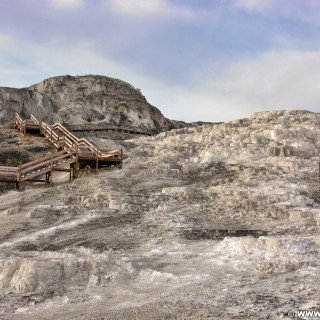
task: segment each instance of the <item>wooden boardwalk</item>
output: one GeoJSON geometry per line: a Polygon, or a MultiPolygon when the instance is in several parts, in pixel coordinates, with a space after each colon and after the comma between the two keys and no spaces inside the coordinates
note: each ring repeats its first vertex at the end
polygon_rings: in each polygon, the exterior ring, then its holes
{"type": "Polygon", "coordinates": [[[73,132],[110,132],[108,131],[124,133],[135,135],[150,136],[160,133],[160,131],[158,130],[152,130],[146,131],[138,130],[134,128],[126,127],[113,126],[103,125],[99,125],[97,128],[97,125],[91,124],[87,124],[83,125],[69,125],[68,128],[73,132]]]}
{"type": "Polygon", "coordinates": [[[0,182],[14,182],[17,189],[28,185],[35,182],[48,184],[52,184],[52,173],[55,171],[70,172],[70,179],[75,178],[78,174],[84,171],[97,171],[102,168],[113,167],[122,168],[122,149],[108,150],[100,149],[92,144],[84,138],[79,139],[63,126],[59,123],[52,126],[37,120],[32,114],[29,119],[24,120],[16,113],[13,121],[13,125],[15,129],[19,130],[21,134],[37,134],[42,136],[54,146],[58,151],[54,153],[16,167],[0,166],[0,182]]]}

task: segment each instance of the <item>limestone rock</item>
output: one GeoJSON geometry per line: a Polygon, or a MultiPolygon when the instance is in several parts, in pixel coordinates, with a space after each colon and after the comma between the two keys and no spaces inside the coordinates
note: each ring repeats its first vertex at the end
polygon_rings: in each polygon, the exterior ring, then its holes
{"type": "Polygon", "coordinates": [[[0,88],[0,125],[4,125],[13,118],[14,112],[18,112],[22,117],[29,116],[31,112],[39,119],[50,123],[57,122],[65,123],[71,125],[95,124],[97,126],[118,126],[126,128],[134,128],[150,132],[158,132],[180,127],[183,125],[177,121],[172,121],[164,117],[158,109],[147,102],[146,98],[141,94],[140,90],[127,83],[120,80],[102,76],[91,75],[74,77],[69,75],[50,78],[45,80],[28,88],[19,89],[9,88],[0,88]]]}

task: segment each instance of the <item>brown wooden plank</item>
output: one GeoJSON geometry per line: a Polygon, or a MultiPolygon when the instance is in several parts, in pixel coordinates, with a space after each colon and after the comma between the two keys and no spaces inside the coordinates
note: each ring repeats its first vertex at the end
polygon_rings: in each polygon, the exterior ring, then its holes
{"type": "Polygon", "coordinates": [[[82,143],[94,149],[97,148],[93,145],[87,140],[83,138],[79,139],[68,130],[66,128],[59,124],[55,124],[54,127],[54,128],[59,130],[61,131],[74,142],[80,144],[82,143]]]}
{"type": "Polygon", "coordinates": [[[65,172],[69,172],[74,170],[72,169],[58,167],[53,167],[52,171],[65,172]]]}
{"type": "Polygon", "coordinates": [[[17,172],[0,172],[0,176],[5,177],[15,177],[17,174],[17,172]]]}
{"type": "Polygon", "coordinates": [[[34,164],[40,163],[48,159],[51,159],[51,156],[55,157],[67,152],[74,152],[72,148],[68,148],[70,149],[65,149],[60,151],[56,153],[50,154],[41,158],[32,161],[24,164],[20,167],[22,168],[26,168],[34,164]]]}
{"type": "Polygon", "coordinates": [[[26,181],[32,178],[43,175],[44,174],[51,171],[51,168],[49,167],[45,167],[47,168],[42,168],[44,169],[39,172],[36,172],[27,176],[21,177],[20,181],[26,181]]]}
{"type": "Polygon", "coordinates": [[[32,113],[30,116],[30,118],[31,120],[38,124],[40,124],[40,123],[32,113]]]}
{"type": "MultiPolygon", "coordinates": [[[[57,171],[54,169],[58,167],[54,167],[48,166],[49,167],[44,167],[40,170],[42,171],[32,173],[28,175],[22,174],[25,176],[21,178],[21,181],[26,181],[34,177],[40,176],[48,172],[53,171],[57,171]]],[[[73,160],[67,161],[64,163],[65,165],[73,163],[75,163],[75,159],[71,159],[73,160]]],[[[70,171],[69,169],[68,173],[70,171]]]]}
{"type": "Polygon", "coordinates": [[[18,169],[18,167],[0,166],[0,171],[17,171],[18,169]]]}
{"type": "Polygon", "coordinates": [[[9,171],[17,171],[19,167],[13,167],[7,166],[9,167],[4,166],[2,167],[0,167],[0,171],[8,172],[9,171]]]}
{"type": "MultiPolygon", "coordinates": [[[[56,155],[55,153],[53,157],[51,162],[51,158],[45,161],[40,162],[37,164],[33,165],[29,167],[24,168],[22,172],[23,175],[27,174],[27,173],[36,169],[38,170],[49,165],[56,163],[60,160],[70,157],[74,153],[68,152],[68,153],[57,156],[56,155]]],[[[61,151],[64,152],[65,152],[65,150],[61,151]]],[[[59,153],[61,153],[60,151],[59,153]]]]}
{"type": "Polygon", "coordinates": [[[24,182],[20,184],[20,188],[30,187],[33,188],[48,188],[52,185],[54,184],[49,184],[43,183],[45,184],[35,183],[30,183],[24,182]]]}

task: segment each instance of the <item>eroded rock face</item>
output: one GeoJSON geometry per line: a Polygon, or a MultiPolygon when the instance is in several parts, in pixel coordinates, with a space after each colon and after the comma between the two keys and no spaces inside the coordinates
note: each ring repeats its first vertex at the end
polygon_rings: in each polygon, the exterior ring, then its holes
{"type": "Polygon", "coordinates": [[[12,119],[15,111],[24,116],[28,116],[32,113],[41,120],[51,123],[56,122],[66,123],[71,125],[92,124],[104,126],[119,126],[127,128],[134,128],[146,131],[157,132],[163,131],[181,126],[178,122],[166,119],[158,109],[148,103],[139,90],[128,83],[112,78],[101,76],[87,75],[89,76],[61,76],[47,79],[28,88],[21,89],[7,88],[0,88],[0,125],[4,125],[12,119]]]}
{"type": "Polygon", "coordinates": [[[34,91],[29,89],[1,88],[0,89],[0,126],[5,126],[13,119],[15,112],[19,113],[23,118],[28,117],[33,114],[40,119],[47,122],[52,123],[54,120],[54,114],[59,110],[50,99],[50,98],[34,91]]]}

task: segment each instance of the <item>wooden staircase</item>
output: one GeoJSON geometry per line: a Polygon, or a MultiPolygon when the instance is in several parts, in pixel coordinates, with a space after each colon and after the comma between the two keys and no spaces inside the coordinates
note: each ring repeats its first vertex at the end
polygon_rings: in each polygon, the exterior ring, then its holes
{"type": "Polygon", "coordinates": [[[13,122],[14,128],[19,130],[21,134],[25,135],[26,133],[42,135],[58,150],[55,153],[21,165],[17,167],[0,166],[0,181],[5,182],[15,182],[17,189],[27,185],[31,182],[43,182],[46,184],[52,184],[52,172],[57,171],[70,172],[70,179],[75,178],[78,174],[84,171],[97,171],[102,168],[111,167],[122,168],[122,149],[110,150],[106,150],[100,149],[92,144],[84,138],[79,139],[63,126],[58,123],[52,126],[37,120],[32,114],[29,119],[23,120],[16,112],[13,122]]]}
{"type": "Polygon", "coordinates": [[[59,171],[70,172],[70,180],[76,176],[76,170],[77,154],[73,148],[69,148],[60,151],[43,157],[38,159],[21,165],[17,167],[0,166],[0,181],[5,182],[12,182],[16,183],[17,189],[27,186],[29,182],[43,182],[47,184],[52,184],[52,171],[59,171]],[[65,165],[70,165],[70,169],[66,168],[65,169],[65,165]],[[45,179],[40,178],[45,175],[45,179]]]}

